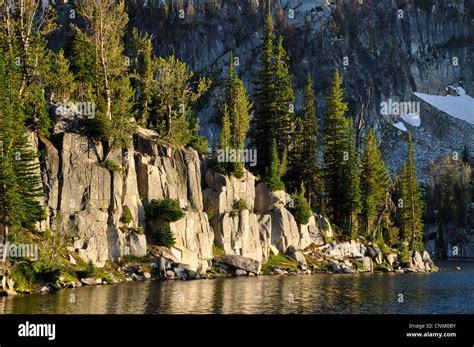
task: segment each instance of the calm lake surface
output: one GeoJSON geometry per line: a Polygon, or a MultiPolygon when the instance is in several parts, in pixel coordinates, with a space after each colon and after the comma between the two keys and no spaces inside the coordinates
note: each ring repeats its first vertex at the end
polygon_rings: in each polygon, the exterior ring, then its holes
{"type": "Polygon", "coordinates": [[[284,314],[293,313],[318,314],[474,314],[474,263],[450,263],[438,263],[445,271],[437,273],[393,274],[359,274],[349,275],[327,274],[245,277],[210,280],[151,282],[136,282],[105,286],[66,289],[50,294],[37,294],[4,298],[0,298],[0,312],[7,314],[51,313],[68,314],[175,314],[183,313],[198,314],[212,313],[217,314],[284,314]],[[453,266],[461,266],[461,271],[453,270],[453,266]]]}

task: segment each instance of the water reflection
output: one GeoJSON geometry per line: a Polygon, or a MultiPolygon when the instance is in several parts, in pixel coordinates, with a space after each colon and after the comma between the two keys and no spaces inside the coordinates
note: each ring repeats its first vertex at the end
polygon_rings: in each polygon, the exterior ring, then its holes
{"type": "Polygon", "coordinates": [[[376,274],[336,275],[266,276],[249,278],[245,277],[212,280],[127,283],[116,285],[62,290],[56,293],[45,295],[33,295],[9,298],[0,298],[0,313],[27,313],[94,314],[123,314],[128,313],[141,314],[210,313],[220,314],[233,313],[256,313],[260,314],[319,313],[365,314],[370,313],[474,313],[474,272],[471,266],[467,266],[464,272],[447,272],[431,274],[376,274]]]}

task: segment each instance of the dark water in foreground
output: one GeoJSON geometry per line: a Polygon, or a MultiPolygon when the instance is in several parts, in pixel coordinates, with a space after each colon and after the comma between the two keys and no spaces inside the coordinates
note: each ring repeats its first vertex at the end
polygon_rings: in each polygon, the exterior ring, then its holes
{"type": "Polygon", "coordinates": [[[284,314],[291,313],[354,314],[362,313],[369,314],[450,314],[465,313],[474,314],[474,263],[450,263],[437,264],[445,268],[445,272],[426,274],[366,274],[344,275],[329,274],[270,276],[234,278],[209,280],[127,283],[115,285],[67,289],[51,294],[37,294],[7,298],[0,298],[0,313],[29,313],[89,314],[127,314],[214,313],[225,314],[245,313],[284,314]],[[461,266],[461,271],[453,270],[453,266],[461,266]]]}

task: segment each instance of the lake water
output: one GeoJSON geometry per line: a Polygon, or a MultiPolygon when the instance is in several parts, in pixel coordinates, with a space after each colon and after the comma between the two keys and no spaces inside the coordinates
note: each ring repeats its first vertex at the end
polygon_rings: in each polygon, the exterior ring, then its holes
{"type": "Polygon", "coordinates": [[[474,314],[474,263],[458,263],[451,262],[437,264],[446,270],[438,273],[392,274],[358,274],[350,275],[328,274],[270,276],[227,278],[210,280],[151,282],[136,282],[105,286],[66,289],[50,294],[35,294],[23,296],[0,298],[0,312],[8,314],[48,313],[71,314],[160,314],[198,313],[233,314],[239,313],[252,314],[283,314],[294,313],[317,314],[451,314],[474,314]],[[454,270],[453,266],[460,266],[462,271],[454,270]]]}

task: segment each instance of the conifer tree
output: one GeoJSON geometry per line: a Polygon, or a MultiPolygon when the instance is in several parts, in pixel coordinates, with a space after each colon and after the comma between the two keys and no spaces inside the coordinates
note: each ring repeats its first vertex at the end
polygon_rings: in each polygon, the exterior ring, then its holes
{"type": "Polygon", "coordinates": [[[37,198],[42,195],[41,180],[37,173],[38,166],[34,162],[36,155],[28,141],[24,124],[25,120],[22,101],[19,92],[22,79],[22,75],[14,63],[14,55],[10,49],[7,62],[0,53],[0,177],[0,225],[3,243],[9,238],[9,234],[20,232],[24,229],[33,230],[36,222],[44,219],[44,211],[37,198]]]}
{"type": "Polygon", "coordinates": [[[275,106],[275,102],[274,98],[275,92],[274,75],[275,77],[274,46],[274,40],[275,38],[273,20],[271,15],[268,15],[265,22],[264,35],[262,50],[260,61],[261,66],[255,90],[256,106],[252,129],[252,145],[256,148],[258,157],[257,166],[258,172],[262,174],[270,164],[272,140],[272,122],[275,106]]]}
{"type": "Polygon", "coordinates": [[[362,201],[361,223],[365,236],[374,240],[377,235],[376,222],[380,215],[385,212],[389,181],[387,169],[383,161],[378,145],[377,138],[370,128],[365,136],[364,143],[362,161],[361,183],[362,201]]]}
{"type": "Polygon", "coordinates": [[[152,87],[154,75],[154,68],[153,47],[151,37],[146,33],[140,34],[137,28],[133,28],[132,33],[131,45],[133,65],[133,75],[137,92],[136,102],[138,122],[143,125],[147,125],[150,116],[152,105],[152,87]]]}
{"type": "Polygon", "coordinates": [[[302,113],[296,120],[295,133],[293,140],[293,145],[289,157],[289,172],[286,178],[292,188],[295,188],[303,182],[307,192],[307,196],[311,202],[316,201],[316,195],[320,193],[321,188],[320,183],[320,170],[317,159],[318,147],[318,119],[316,111],[316,103],[313,86],[313,81],[308,74],[306,85],[304,89],[304,103],[302,113]]]}
{"type": "Polygon", "coordinates": [[[267,186],[270,191],[283,190],[285,189],[284,183],[281,179],[281,166],[277,147],[275,138],[272,140],[271,161],[271,165],[267,168],[267,172],[264,178],[265,183],[266,182],[267,186]]]}
{"type": "Polygon", "coordinates": [[[345,156],[350,155],[347,151],[348,120],[344,116],[348,109],[347,103],[343,101],[343,93],[342,82],[339,76],[338,70],[335,70],[331,91],[327,101],[328,104],[324,128],[323,154],[324,156],[324,183],[327,202],[328,215],[333,223],[338,226],[342,227],[344,223],[344,216],[347,212],[341,208],[347,200],[347,193],[342,186],[344,177],[346,174],[345,156]]]}
{"type": "Polygon", "coordinates": [[[357,235],[358,229],[358,221],[357,217],[360,212],[361,206],[360,178],[359,169],[359,159],[356,147],[353,124],[352,118],[347,120],[346,138],[342,177],[342,189],[346,194],[341,205],[343,216],[343,232],[347,235],[353,238],[357,235]]]}
{"type": "Polygon", "coordinates": [[[70,70],[70,66],[69,62],[65,56],[64,52],[61,48],[57,53],[53,55],[52,73],[53,73],[49,79],[48,84],[51,90],[51,98],[54,101],[65,102],[63,101],[69,99],[76,88],[75,79],[73,74],[70,70]]]}
{"type": "Polygon", "coordinates": [[[78,100],[84,101],[93,99],[95,93],[94,89],[95,79],[95,68],[96,60],[94,50],[87,38],[86,34],[79,30],[74,30],[73,36],[66,46],[65,54],[70,63],[70,70],[74,75],[76,87],[75,96],[78,100]]]}
{"type": "Polygon", "coordinates": [[[312,214],[312,211],[310,205],[307,200],[305,196],[305,189],[304,184],[301,184],[299,191],[296,192],[293,197],[294,209],[292,211],[296,221],[300,224],[308,224],[310,218],[312,214]]]}
{"type": "Polygon", "coordinates": [[[423,204],[420,188],[416,173],[413,144],[412,139],[411,132],[408,132],[408,160],[404,165],[402,170],[401,193],[403,204],[403,208],[401,209],[402,239],[409,242],[410,250],[423,250],[423,245],[422,239],[423,233],[423,224],[422,220],[423,204]]]}
{"type": "Polygon", "coordinates": [[[292,85],[291,76],[289,73],[288,58],[285,50],[283,46],[283,40],[280,35],[276,46],[275,57],[274,93],[273,97],[275,106],[272,119],[272,131],[271,136],[277,140],[277,145],[280,155],[282,155],[285,149],[288,150],[290,146],[291,139],[293,135],[295,127],[295,122],[294,101],[295,97],[292,85]]]}
{"type": "MultiPolygon", "coordinates": [[[[224,132],[228,130],[229,134],[227,146],[231,149],[237,151],[244,149],[246,136],[249,129],[250,117],[249,110],[250,112],[251,105],[246,94],[245,88],[242,81],[239,78],[235,69],[233,55],[231,51],[230,59],[225,88],[224,117],[228,117],[227,121],[228,123],[229,129],[222,128],[224,132]]],[[[243,173],[243,164],[239,160],[232,165],[234,173],[243,173]]],[[[225,123],[226,119],[223,119],[223,125],[228,126],[225,123]]]]}

